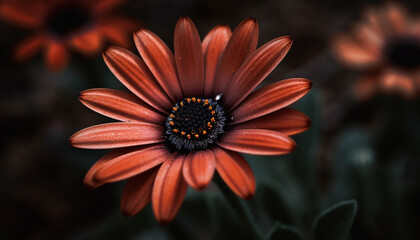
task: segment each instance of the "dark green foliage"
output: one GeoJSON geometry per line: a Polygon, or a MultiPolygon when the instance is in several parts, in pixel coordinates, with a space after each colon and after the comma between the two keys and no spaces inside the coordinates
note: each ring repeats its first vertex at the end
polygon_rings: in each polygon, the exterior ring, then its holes
{"type": "Polygon", "coordinates": [[[301,232],[297,229],[293,227],[285,225],[281,225],[278,221],[269,233],[267,237],[267,240],[303,240],[301,232]]]}
{"type": "Polygon", "coordinates": [[[357,202],[354,200],[339,203],[329,208],[318,215],[314,222],[313,227],[313,234],[315,240],[345,240],[348,238],[351,227],[357,211],[357,202]]]}

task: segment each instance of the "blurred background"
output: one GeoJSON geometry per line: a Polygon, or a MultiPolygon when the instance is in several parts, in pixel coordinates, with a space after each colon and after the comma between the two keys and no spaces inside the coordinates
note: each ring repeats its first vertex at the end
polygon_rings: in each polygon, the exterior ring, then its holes
{"type": "MultiPolygon", "coordinates": [[[[311,129],[294,137],[299,148],[292,154],[272,157],[246,156],[256,176],[257,190],[254,199],[246,202],[261,229],[267,233],[276,221],[295,228],[302,233],[303,239],[310,239],[312,223],[321,211],[338,202],[353,199],[357,200],[359,208],[350,233],[350,239],[420,239],[418,227],[420,223],[420,117],[419,98],[404,98],[397,95],[378,94],[361,102],[351,90],[360,72],[341,65],[331,52],[331,38],[338,32],[347,31],[352,23],[360,18],[366,6],[381,6],[382,1],[288,0],[197,1],[189,0],[153,0],[132,1],[127,0],[111,10],[116,14],[126,17],[157,34],[173,49],[173,35],[175,24],[180,16],[192,17],[202,38],[215,25],[228,25],[233,29],[246,17],[255,17],[259,24],[259,46],[272,39],[284,35],[293,35],[294,43],[286,57],[262,84],[266,84],[290,77],[304,77],[313,81],[313,89],[292,107],[308,115],[312,121],[311,129]]],[[[124,182],[108,184],[93,191],[86,190],[82,184],[86,171],[107,151],[75,149],[69,145],[68,138],[75,132],[88,126],[112,121],[83,106],[78,100],[79,92],[91,88],[109,88],[125,90],[104,64],[100,53],[87,56],[77,51],[70,51],[71,58],[68,65],[59,71],[52,71],[46,66],[43,54],[38,53],[26,61],[15,61],[13,55],[19,42],[35,32],[30,28],[23,28],[3,19],[0,23],[0,73],[1,79],[0,112],[1,116],[0,183],[2,194],[0,201],[0,239],[247,239],[247,232],[240,219],[213,185],[202,193],[190,189],[178,215],[168,227],[157,224],[150,205],[134,217],[124,218],[120,212],[120,199],[124,182]]],[[[412,16],[420,16],[420,5],[414,1],[399,1],[412,16]]],[[[135,51],[134,44],[130,43],[130,51],[135,51]]],[[[131,39],[132,32],[126,32],[126,36],[131,39]]]]}

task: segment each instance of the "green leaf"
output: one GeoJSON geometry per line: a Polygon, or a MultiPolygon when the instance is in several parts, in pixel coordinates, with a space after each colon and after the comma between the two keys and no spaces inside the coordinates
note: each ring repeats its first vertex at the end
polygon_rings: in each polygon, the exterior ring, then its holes
{"type": "Polygon", "coordinates": [[[347,240],[354,219],[357,211],[357,202],[354,200],[350,200],[339,203],[329,208],[318,215],[314,222],[312,229],[315,240],[347,240]]]}
{"type": "Polygon", "coordinates": [[[300,231],[297,228],[290,226],[280,224],[282,223],[276,222],[274,226],[270,231],[266,239],[269,240],[300,240],[302,239],[302,235],[300,231]]]}

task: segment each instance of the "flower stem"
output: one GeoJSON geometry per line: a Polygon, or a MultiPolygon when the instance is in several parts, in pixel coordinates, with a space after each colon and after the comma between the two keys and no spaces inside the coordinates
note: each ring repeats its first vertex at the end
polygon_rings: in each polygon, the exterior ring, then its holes
{"type": "Polygon", "coordinates": [[[214,177],[214,181],[218,186],[221,192],[234,210],[247,226],[248,231],[252,234],[252,239],[262,240],[265,239],[264,235],[261,230],[258,226],[249,208],[243,200],[242,200],[231,191],[223,181],[220,176],[216,173],[214,177]]]}

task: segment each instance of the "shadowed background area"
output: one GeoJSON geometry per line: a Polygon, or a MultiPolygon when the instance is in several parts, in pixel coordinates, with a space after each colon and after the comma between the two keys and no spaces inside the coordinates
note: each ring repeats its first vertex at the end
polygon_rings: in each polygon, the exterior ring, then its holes
{"type": "MultiPolygon", "coordinates": [[[[132,19],[161,37],[173,50],[173,31],[179,16],[189,16],[194,22],[202,39],[215,25],[228,25],[233,29],[246,17],[255,17],[259,25],[259,46],[274,38],[285,35],[293,35],[294,42],[287,56],[262,84],[263,86],[276,81],[292,77],[304,77],[313,81],[313,89],[293,107],[308,115],[313,123],[309,130],[293,137],[298,145],[296,151],[290,155],[269,157],[246,156],[257,178],[257,191],[254,198],[246,203],[263,232],[268,232],[276,221],[301,230],[304,239],[310,238],[312,221],[324,209],[342,200],[356,199],[359,207],[351,232],[350,239],[419,239],[420,193],[420,117],[419,98],[409,99],[381,94],[360,102],[351,90],[358,73],[341,65],[331,52],[331,39],[335,33],[349,30],[352,23],[360,18],[366,6],[381,6],[382,1],[339,1],[327,0],[313,1],[305,0],[283,1],[267,0],[221,1],[176,1],[162,0],[136,1],[132,0],[120,5],[114,12],[132,19]]],[[[88,126],[112,121],[84,107],[78,100],[79,92],[91,88],[111,88],[127,91],[110,72],[103,61],[101,54],[83,54],[71,50],[69,65],[58,72],[52,72],[45,66],[43,56],[39,53],[29,60],[17,63],[12,56],[17,43],[31,33],[30,29],[17,27],[5,21],[0,21],[0,71],[1,81],[0,108],[2,132],[0,151],[0,184],[3,196],[0,200],[0,239],[192,239],[247,239],[247,232],[238,216],[213,183],[203,193],[190,189],[178,215],[169,226],[160,226],[154,218],[150,204],[134,217],[124,218],[120,212],[120,198],[124,182],[108,184],[90,192],[82,186],[84,176],[92,164],[108,151],[102,150],[84,150],[71,147],[67,140],[73,133],[88,126]]],[[[412,16],[420,16],[420,6],[414,0],[400,2],[412,16]]],[[[137,53],[128,32],[130,50],[137,53]]]]}

